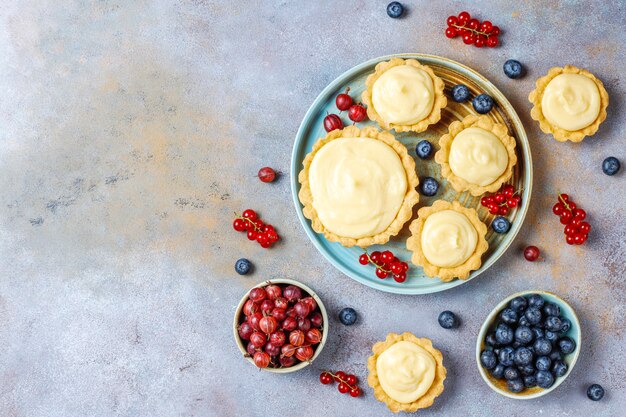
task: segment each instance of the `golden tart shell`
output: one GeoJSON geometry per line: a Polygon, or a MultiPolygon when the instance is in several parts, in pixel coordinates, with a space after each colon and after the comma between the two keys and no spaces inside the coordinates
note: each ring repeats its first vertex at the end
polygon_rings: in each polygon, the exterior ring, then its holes
{"type": "Polygon", "coordinates": [[[606,110],[609,103],[609,96],[602,82],[589,71],[570,65],[563,67],[554,67],[549,70],[547,74],[536,81],[536,88],[529,94],[528,99],[533,105],[531,112],[531,118],[539,122],[540,129],[547,134],[552,134],[555,140],[562,142],[570,141],[575,142],[580,142],[587,136],[591,136],[595,134],[599,128],[600,124],[606,119],[607,114],[606,110]],[[583,75],[592,80],[597,86],[600,96],[601,103],[599,113],[594,122],[588,126],[578,130],[572,131],[566,130],[554,125],[547,120],[543,114],[542,105],[543,94],[550,81],[560,74],[578,74],[583,75]]]}
{"type": "Polygon", "coordinates": [[[463,207],[456,201],[451,203],[444,200],[439,200],[429,207],[423,207],[418,210],[418,218],[412,222],[410,226],[411,236],[407,241],[407,249],[413,252],[411,259],[412,263],[423,267],[425,274],[432,278],[438,277],[444,282],[448,282],[456,278],[463,279],[467,279],[471,271],[478,269],[482,263],[481,258],[483,254],[488,248],[488,243],[485,237],[487,232],[487,227],[479,218],[475,209],[463,207]],[[440,267],[429,262],[424,255],[421,246],[421,236],[425,221],[431,214],[445,210],[453,210],[458,212],[464,214],[476,230],[478,239],[475,250],[464,263],[455,267],[440,267]]]}
{"type": "Polygon", "coordinates": [[[305,217],[311,220],[312,227],[315,232],[324,234],[325,238],[332,242],[337,242],[346,247],[359,246],[364,248],[376,244],[383,244],[388,242],[391,237],[397,235],[405,224],[413,216],[413,208],[419,200],[419,195],[416,190],[419,182],[416,172],[414,159],[409,155],[406,147],[389,132],[381,131],[371,125],[360,129],[355,126],[348,126],[341,130],[335,130],[328,133],[325,137],[318,140],[303,161],[303,167],[298,176],[301,187],[298,197],[303,206],[303,213],[305,217]],[[407,190],[400,208],[394,219],[386,230],[373,236],[355,238],[340,236],[326,229],[322,223],[313,205],[313,197],[309,183],[309,169],[315,155],[323,146],[331,141],[344,138],[365,137],[378,140],[388,145],[397,153],[404,168],[407,178],[407,190]]]}
{"type": "Polygon", "coordinates": [[[429,66],[421,64],[416,59],[408,59],[394,58],[389,61],[380,62],[375,67],[375,72],[366,78],[366,89],[362,94],[362,100],[367,106],[367,114],[369,119],[377,122],[383,128],[387,130],[393,129],[397,132],[402,132],[413,131],[418,133],[427,130],[428,126],[437,123],[441,118],[441,109],[445,108],[447,104],[447,99],[444,93],[445,82],[435,75],[433,71],[429,66]],[[384,72],[392,68],[401,65],[411,65],[426,72],[431,78],[433,82],[434,97],[432,109],[428,116],[416,123],[411,125],[405,125],[385,122],[376,110],[372,102],[373,85],[384,72]]]}
{"type": "Polygon", "coordinates": [[[443,392],[447,371],[443,364],[443,355],[438,349],[434,348],[430,339],[426,338],[418,338],[410,332],[406,332],[401,334],[389,333],[384,341],[377,342],[372,348],[373,355],[368,358],[368,385],[373,388],[375,397],[380,401],[385,403],[392,412],[397,413],[401,411],[406,412],[414,412],[419,409],[428,408],[433,404],[435,399],[443,392]],[[410,403],[401,403],[393,399],[385,393],[379,381],[377,371],[377,359],[384,351],[396,343],[402,341],[408,341],[414,343],[429,352],[435,360],[436,366],[435,377],[431,386],[426,393],[415,401],[410,403]]]}
{"type": "Polygon", "coordinates": [[[516,143],[515,139],[508,134],[508,130],[506,126],[502,124],[494,122],[490,117],[484,115],[480,116],[472,115],[468,115],[462,120],[451,123],[448,130],[448,133],[442,136],[439,141],[440,149],[435,155],[435,161],[441,166],[441,173],[457,192],[469,191],[474,196],[479,196],[488,192],[495,192],[513,176],[513,167],[517,164],[516,143]],[[471,127],[476,127],[481,128],[494,134],[502,143],[507,150],[508,160],[507,166],[502,174],[493,182],[485,186],[470,183],[464,179],[454,174],[450,167],[449,160],[450,149],[455,136],[464,130],[471,127]]]}

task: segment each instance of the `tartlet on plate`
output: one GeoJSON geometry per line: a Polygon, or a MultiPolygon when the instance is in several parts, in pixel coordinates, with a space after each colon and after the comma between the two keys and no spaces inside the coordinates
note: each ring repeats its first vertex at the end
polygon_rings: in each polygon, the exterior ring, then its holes
{"type": "Polygon", "coordinates": [[[536,88],[529,95],[528,99],[533,105],[531,112],[531,117],[538,122],[542,131],[553,136],[555,140],[562,142],[568,141],[581,142],[585,137],[594,135],[607,116],[606,109],[609,103],[609,96],[602,82],[589,71],[570,65],[551,68],[547,74],[536,81],[536,88]]]}
{"type": "Polygon", "coordinates": [[[301,187],[298,197],[303,206],[303,215],[310,220],[313,230],[324,235],[327,240],[349,247],[356,246],[365,247],[375,244],[383,244],[389,241],[390,237],[398,234],[406,222],[412,217],[413,208],[420,199],[416,189],[419,182],[415,169],[415,162],[403,144],[396,140],[390,132],[381,131],[371,126],[360,129],[354,126],[332,131],[317,141],[303,162],[303,167],[298,176],[301,187]]]}
{"type": "Polygon", "coordinates": [[[478,269],[482,265],[481,257],[488,248],[488,244],[486,239],[487,227],[479,218],[475,209],[463,207],[456,201],[451,203],[444,200],[438,200],[432,206],[419,208],[418,218],[410,224],[411,237],[407,241],[407,249],[413,252],[411,260],[414,264],[422,266],[426,275],[432,278],[438,277],[445,282],[450,281],[456,278],[467,279],[471,271],[478,269]]]}
{"type": "Polygon", "coordinates": [[[462,120],[451,123],[447,134],[443,135],[439,141],[440,149],[435,155],[435,160],[441,167],[441,173],[457,192],[469,191],[473,196],[478,196],[488,192],[495,192],[507,181],[513,176],[513,169],[517,162],[516,147],[515,139],[509,135],[507,127],[503,124],[497,123],[487,116],[468,115],[462,120]]]}
{"type": "Polygon", "coordinates": [[[387,130],[393,129],[397,132],[413,131],[418,133],[426,130],[428,126],[437,123],[441,117],[441,109],[447,105],[447,99],[444,93],[444,82],[426,65],[421,64],[415,59],[394,58],[389,61],[381,62],[376,65],[374,73],[368,76],[366,83],[366,89],[362,94],[362,100],[367,106],[367,113],[370,120],[376,121],[380,126],[387,130]]]}
{"type": "Polygon", "coordinates": [[[420,409],[430,407],[434,401],[443,391],[447,371],[443,364],[443,356],[439,350],[433,347],[431,340],[426,338],[418,338],[409,331],[402,334],[389,333],[384,341],[378,342],[372,348],[373,355],[368,358],[368,383],[374,390],[374,395],[379,401],[384,402],[392,412],[414,412],[420,409]],[[402,366],[400,373],[396,372],[398,365],[402,366]],[[409,370],[406,366],[412,366],[409,370]]]}

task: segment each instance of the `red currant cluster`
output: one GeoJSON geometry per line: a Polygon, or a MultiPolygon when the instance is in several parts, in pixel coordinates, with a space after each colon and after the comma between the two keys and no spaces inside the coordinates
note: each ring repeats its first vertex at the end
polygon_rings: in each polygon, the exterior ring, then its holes
{"type": "Polygon", "coordinates": [[[263,223],[258,217],[257,213],[251,209],[246,209],[240,216],[235,213],[237,217],[234,221],[233,226],[234,229],[239,232],[246,231],[249,240],[255,240],[264,248],[269,248],[274,243],[279,240],[279,236],[276,232],[273,226],[263,223]]]}
{"type": "Polygon", "coordinates": [[[506,216],[509,212],[509,210],[521,205],[521,197],[511,184],[506,184],[495,194],[491,196],[486,196],[481,198],[481,205],[488,208],[490,214],[506,216]]]}
{"type": "Polygon", "coordinates": [[[383,279],[387,278],[391,273],[393,276],[395,281],[400,283],[406,281],[406,274],[409,268],[408,264],[406,262],[402,262],[398,260],[391,251],[385,251],[381,252],[375,251],[370,254],[366,252],[359,257],[359,263],[365,265],[372,263],[376,268],[376,274],[378,278],[383,279]]]}
{"type": "Polygon", "coordinates": [[[558,201],[553,207],[553,214],[560,216],[560,222],[565,225],[564,232],[566,236],[566,242],[571,245],[582,245],[587,239],[592,226],[589,223],[584,221],[586,214],[585,210],[578,208],[574,202],[570,200],[568,194],[558,194],[558,201]]]}
{"type": "Polygon", "coordinates": [[[449,38],[454,38],[460,35],[465,44],[473,44],[478,48],[485,46],[492,47],[496,47],[499,42],[498,37],[500,30],[498,26],[494,26],[490,21],[486,21],[480,22],[476,19],[471,17],[467,11],[463,11],[457,16],[449,16],[447,20],[447,28],[444,34],[449,38]]]}
{"type": "MultiPolygon", "coordinates": [[[[341,111],[347,110],[349,119],[355,123],[363,121],[366,117],[366,108],[360,103],[354,104],[352,97],[348,94],[350,89],[347,87],[345,92],[338,95],[335,100],[337,108],[341,111]]],[[[344,126],[342,121],[338,114],[328,114],[324,119],[324,127],[327,132],[344,128],[344,126]]]]}
{"type": "Polygon", "coordinates": [[[357,397],[360,395],[361,391],[357,385],[358,379],[355,375],[351,374],[346,374],[345,372],[341,371],[334,373],[330,371],[323,371],[320,375],[319,379],[322,384],[326,385],[331,384],[334,382],[338,382],[338,391],[343,394],[348,393],[353,397],[357,397]]]}
{"type": "Polygon", "coordinates": [[[243,342],[247,342],[246,351],[253,359],[256,366],[260,368],[273,367],[290,367],[301,361],[308,361],[314,356],[315,348],[322,340],[323,319],[316,300],[298,287],[293,285],[282,286],[269,283],[266,287],[254,287],[249,294],[249,298],[244,305],[238,328],[238,333],[243,342]]]}

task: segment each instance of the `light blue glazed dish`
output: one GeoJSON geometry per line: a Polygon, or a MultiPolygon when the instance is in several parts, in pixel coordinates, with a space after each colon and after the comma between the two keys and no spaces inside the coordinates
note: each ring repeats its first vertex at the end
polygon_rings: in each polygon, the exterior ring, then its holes
{"type": "MultiPolygon", "coordinates": [[[[307,112],[297,133],[292,154],[290,170],[292,195],[298,216],[308,236],[315,246],[330,263],[346,275],[372,288],[398,294],[426,294],[453,288],[475,278],[494,264],[510,245],[522,226],[530,200],[532,188],[532,163],[529,143],[523,126],[516,112],[502,93],[485,78],[473,70],[457,62],[437,56],[418,54],[399,54],[380,57],[363,63],[349,70],[330,83],[316,99],[307,112]],[[442,112],[441,121],[424,132],[394,134],[398,140],[407,146],[410,155],[415,158],[417,174],[421,179],[426,176],[434,177],[440,184],[439,192],[433,197],[420,196],[420,200],[414,211],[424,206],[428,206],[438,199],[457,200],[463,205],[477,209],[480,218],[488,227],[487,239],[490,249],[483,255],[481,268],[472,272],[467,280],[455,280],[447,282],[425,276],[421,267],[410,264],[411,252],[406,249],[406,241],[410,235],[408,222],[398,236],[393,237],[386,245],[369,247],[368,251],[389,249],[401,260],[409,262],[410,268],[405,282],[397,283],[392,278],[378,279],[371,265],[363,266],[358,263],[358,258],[364,251],[357,247],[348,248],[326,240],[323,235],[312,230],[310,221],[304,217],[298,195],[300,188],[298,177],[304,158],[318,140],[326,135],[323,125],[323,120],[327,113],[338,113],[335,103],[335,96],[350,86],[350,94],[358,103],[364,89],[367,76],[374,72],[375,64],[395,57],[414,58],[427,65],[445,82],[448,105],[442,112]],[[423,161],[415,155],[415,144],[426,138],[434,145],[433,155],[439,149],[438,140],[446,132],[449,124],[470,114],[477,114],[472,108],[471,99],[465,103],[454,103],[448,93],[451,87],[460,83],[468,85],[472,98],[481,93],[486,93],[493,97],[496,105],[488,115],[500,123],[507,125],[510,134],[516,139],[518,162],[509,183],[514,185],[517,190],[521,190],[522,204],[507,215],[513,226],[507,234],[496,234],[490,227],[493,217],[480,203],[480,197],[473,197],[468,192],[458,193],[441,178],[439,166],[433,159],[423,161]]],[[[345,126],[351,123],[344,111],[342,117],[345,126]]],[[[376,123],[368,120],[357,126],[373,125],[379,127],[376,123]]]]}
{"type": "Polygon", "coordinates": [[[525,291],[513,294],[501,301],[490,313],[484,322],[479,332],[476,344],[476,352],[475,357],[479,372],[484,381],[495,391],[504,396],[515,399],[531,399],[541,397],[555,390],[570,375],[579,356],[581,348],[581,328],[579,320],[574,310],[568,303],[558,296],[552,293],[539,290],[533,291],[525,291]],[[568,366],[568,370],[564,376],[556,378],[554,384],[549,388],[545,389],[538,387],[527,389],[519,393],[511,393],[506,387],[506,382],[494,378],[480,363],[480,353],[484,349],[485,345],[484,341],[485,337],[492,328],[498,315],[513,298],[520,296],[528,296],[532,294],[539,294],[548,302],[553,303],[559,306],[561,312],[561,316],[571,320],[571,328],[562,336],[568,336],[574,340],[576,344],[575,351],[564,357],[565,362],[568,366]]]}

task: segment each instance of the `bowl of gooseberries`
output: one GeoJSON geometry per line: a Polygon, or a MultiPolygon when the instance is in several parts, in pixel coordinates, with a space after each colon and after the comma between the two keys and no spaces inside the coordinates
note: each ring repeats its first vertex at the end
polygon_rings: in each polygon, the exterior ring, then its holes
{"type": "Polygon", "coordinates": [[[297,371],[309,365],[319,356],[326,342],[328,331],[328,317],[321,299],[306,285],[290,279],[274,279],[260,283],[251,289],[242,299],[237,307],[234,319],[234,336],[238,347],[246,360],[261,369],[275,373],[288,373],[297,371]]]}

